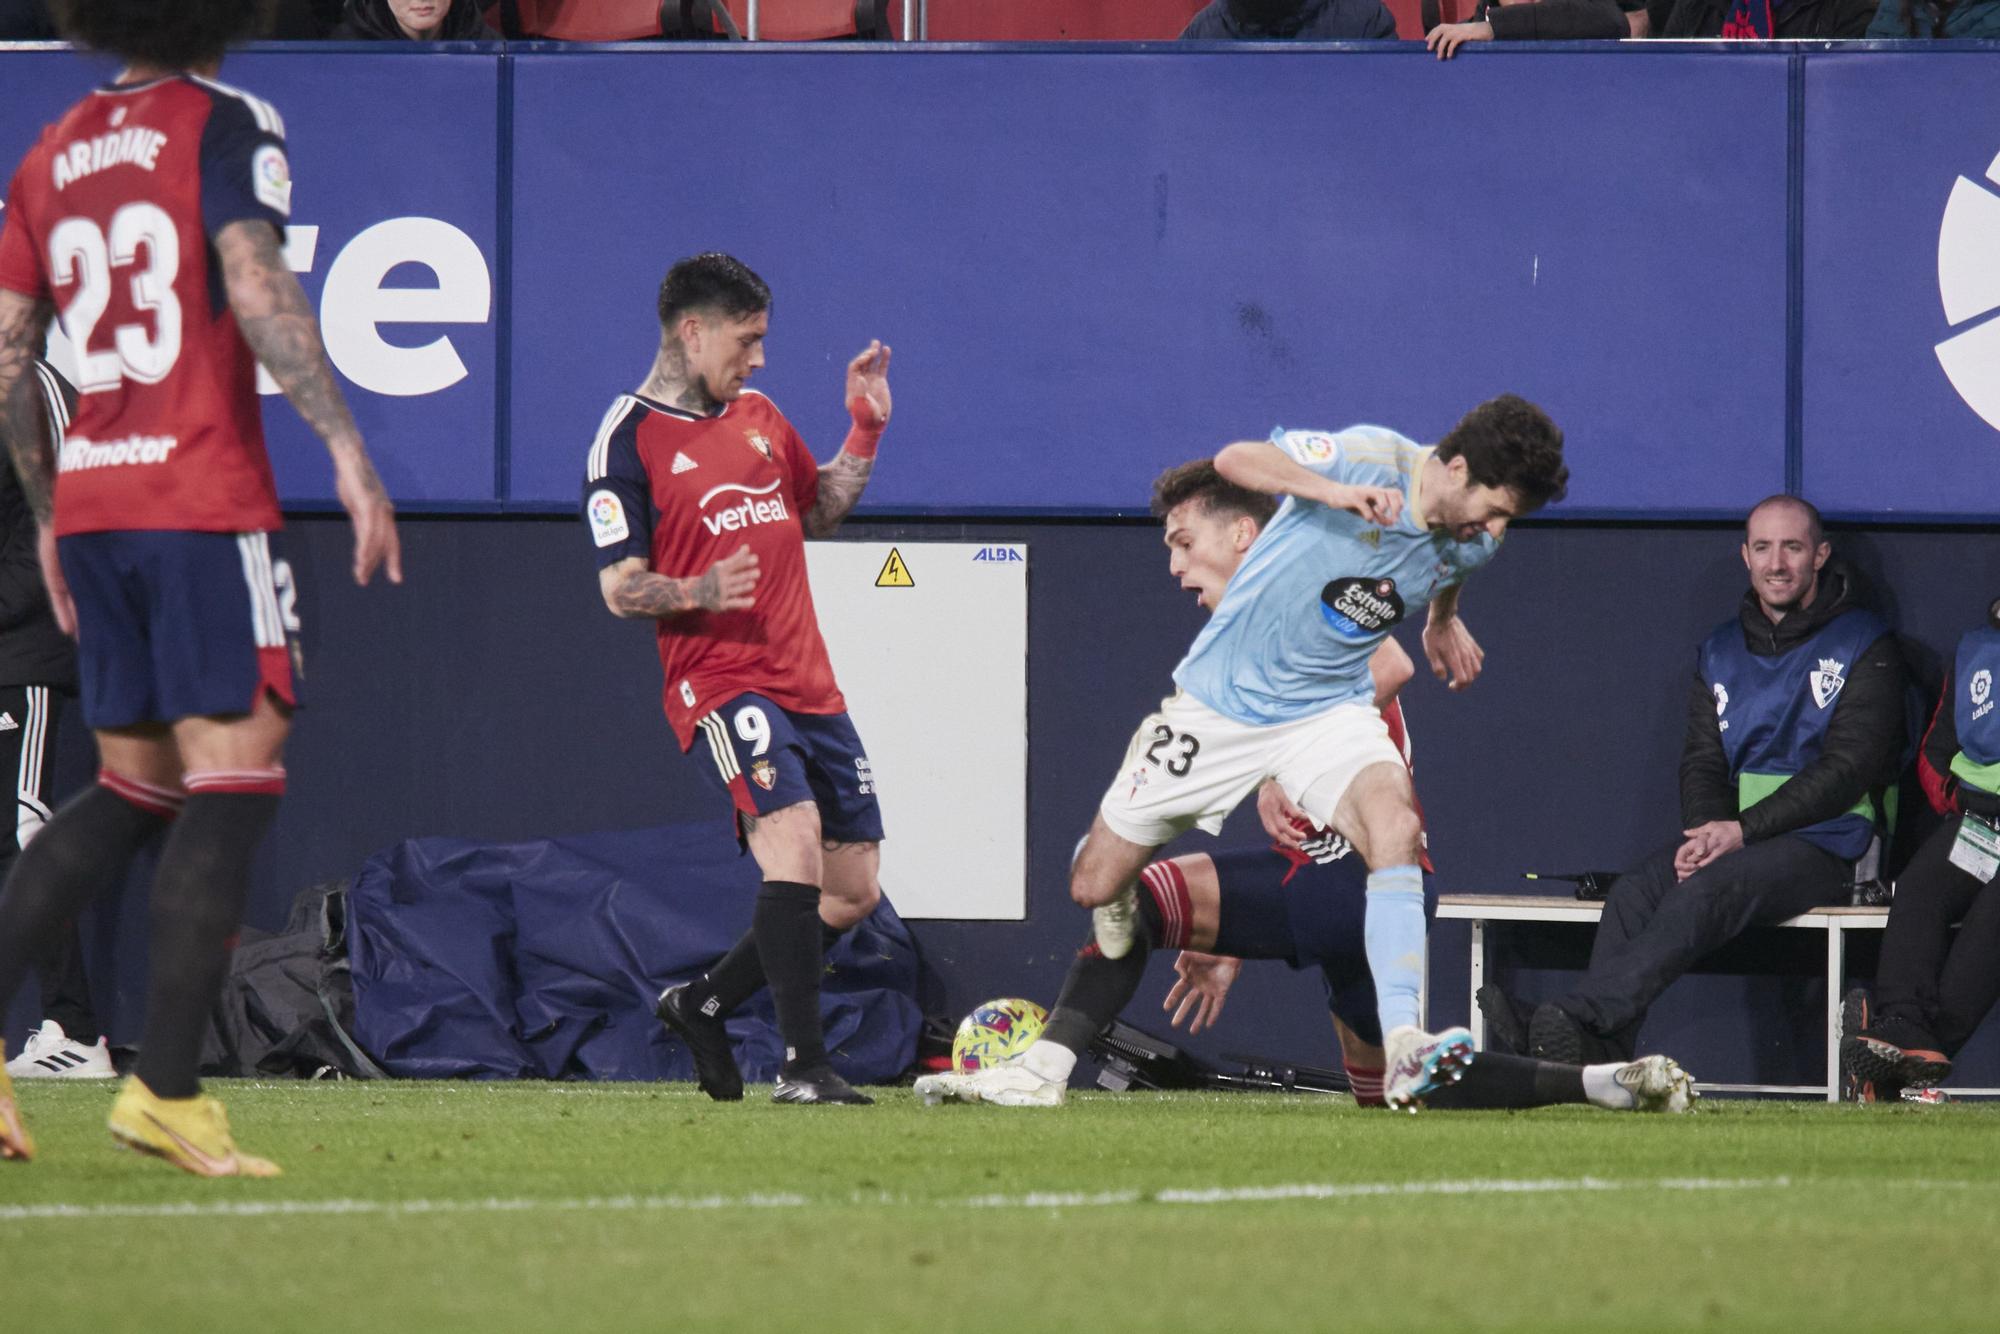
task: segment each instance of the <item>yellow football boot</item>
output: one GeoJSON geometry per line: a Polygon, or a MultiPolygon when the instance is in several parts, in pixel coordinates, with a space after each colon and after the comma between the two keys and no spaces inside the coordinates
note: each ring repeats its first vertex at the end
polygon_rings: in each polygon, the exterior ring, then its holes
{"type": "Polygon", "coordinates": [[[207,1095],[172,1100],[157,1098],[137,1077],[127,1078],[107,1122],[113,1137],[125,1148],[160,1158],[195,1175],[207,1177],[241,1176],[273,1178],[282,1174],[276,1164],[240,1151],[232,1140],[222,1103],[207,1095]]]}
{"type": "Polygon", "coordinates": [[[34,1155],[34,1143],[25,1126],[14,1098],[11,1080],[5,1071],[5,1041],[0,1039],[0,1161],[30,1161],[34,1155]]]}

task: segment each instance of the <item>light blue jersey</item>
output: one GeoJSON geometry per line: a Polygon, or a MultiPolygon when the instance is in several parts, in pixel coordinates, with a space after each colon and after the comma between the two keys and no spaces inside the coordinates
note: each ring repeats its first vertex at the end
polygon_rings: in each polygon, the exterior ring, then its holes
{"type": "Polygon", "coordinates": [[[1486,532],[1469,543],[1418,526],[1415,515],[1424,502],[1417,479],[1433,451],[1381,426],[1359,425],[1337,434],[1279,429],[1270,440],[1294,461],[1339,483],[1396,488],[1406,499],[1397,524],[1385,529],[1349,512],[1288,496],[1246,554],[1216,610],[1173,675],[1180,688],[1223,716],[1253,726],[1290,722],[1374,694],[1367,662],[1378,643],[1402,620],[1423,610],[1440,590],[1454,586],[1493,557],[1500,543],[1486,532]]]}

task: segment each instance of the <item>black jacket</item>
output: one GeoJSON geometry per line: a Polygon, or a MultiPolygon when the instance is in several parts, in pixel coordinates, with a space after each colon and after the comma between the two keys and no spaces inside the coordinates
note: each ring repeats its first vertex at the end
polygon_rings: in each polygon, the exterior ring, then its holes
{"type": "MultiPolygon", "coordinates": [[[[47,685],[73,691],[76,680],[74,645],[57,627],[47,599],[36,546],[37,527],[10,461],[0,460],[0,686],[47,685]]],[[[60,444],[60,423],[68,420],[76,403],[76,391],[44,363],[34,367],[60,444]]]]}
{"type": "MultiPolygon", "coordinates": [[[[1715,820],[1740,820],[1746,844],[1836,818],[1865,795],[1896,780],[1910,739],[1905,667],[1893,634],[1885,634],[1874,641],[1850,669],[1827,728],[1820,755],[1770,795],[1739,814],[1737,790],[1722,744],[1714,696],[1697,673],[1691,693],[1680,771],[1682,818],[1686,829],[1715,820]]],[[[1820,572],[1818,592],[1811,606],[1791,612],[1774,624],[1765,616],[1753,591],[1746,591],[1738,616],[1746,646],[1753,655],[1771,657],[1791,649],[1816,633],[1838,614],[1863,605],[1853,571],[1836,557],[1820,572]]]]}
{"type": "MultiPolygon", "coordinates": [[[[408,40],[396,22],[385,0],[347,0],[342,20],[330,35],[332,40],[408,40]]],[[[451,0],[450,7],[440,27],[437,40],[494,40],[500,35],[485,23],[476,0],[451,0]]]]}
{"type": "Polygon", "coordinates": [[[1396,21],[1380,0],[1303,0],[1294,11],[1267,24],[1247,23],[1231,10],[1228,0],[1215,0],[1193,16],[1180,35],[1180,40],[1315,40],[1394,39],[1396,21]]]}
{"type": "Polygon", "coordinates": [[[1630,25],[1616,0],[1539,0],[1535,3],[1504,5],[1496,3],[1483,5],[1476,16],[1492,27],[1495,41],[1624,39],[1631,36],[1630,25]]]}
{"type": "MultiPolygon", "coordinates": [[[[1773,0],[1773,37],[1784,39],[1829,39],[1864,37],[1878,7],[1878,0],[1773,0]]],[[[1720,38],[1728,5],[1725,0],[1648,0],[1651,35],[1658,38],[1720,38]]]]}

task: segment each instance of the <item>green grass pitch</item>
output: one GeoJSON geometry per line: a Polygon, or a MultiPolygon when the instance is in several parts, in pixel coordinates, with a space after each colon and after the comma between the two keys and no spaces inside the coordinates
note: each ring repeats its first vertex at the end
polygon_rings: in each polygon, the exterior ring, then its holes
{"type": "Polygon", "coordinates": [[[219,1084],[240,1141],[286,1168],[280,1180],[205,1182],[114,1149],[102,1128],[110,1087],[26,1085],[18,1091],[42,1152],[34,1165],[0,1167],[0,1262],[8,1330],[301,1331],[892,1330],[1745,1329],[1992,1328],[2000,1228],[2000,1106],[1864,1107],[1710,1101],[1689,1117],[1642,1117],[1568,1108],[1511,1114],[1361,1112],[1344,1098],[1239,1094],[1076,1094],[1066,1109],[922,1108],[906,1089],[881,1089],[874,1109],[772,1107],[756,1087],[742,1105],[713,1105],[687,1085],[219,1084]]]}

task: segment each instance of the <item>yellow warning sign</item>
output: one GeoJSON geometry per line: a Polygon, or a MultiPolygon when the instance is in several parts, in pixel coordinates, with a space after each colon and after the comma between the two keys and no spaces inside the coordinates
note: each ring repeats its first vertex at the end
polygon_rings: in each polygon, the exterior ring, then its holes
{"type": "Polygon", "coordinates": [[[898,549],[893,547],[875,582],[875,587],[914,587],[914,581],[905,562],[898,549]]]}

